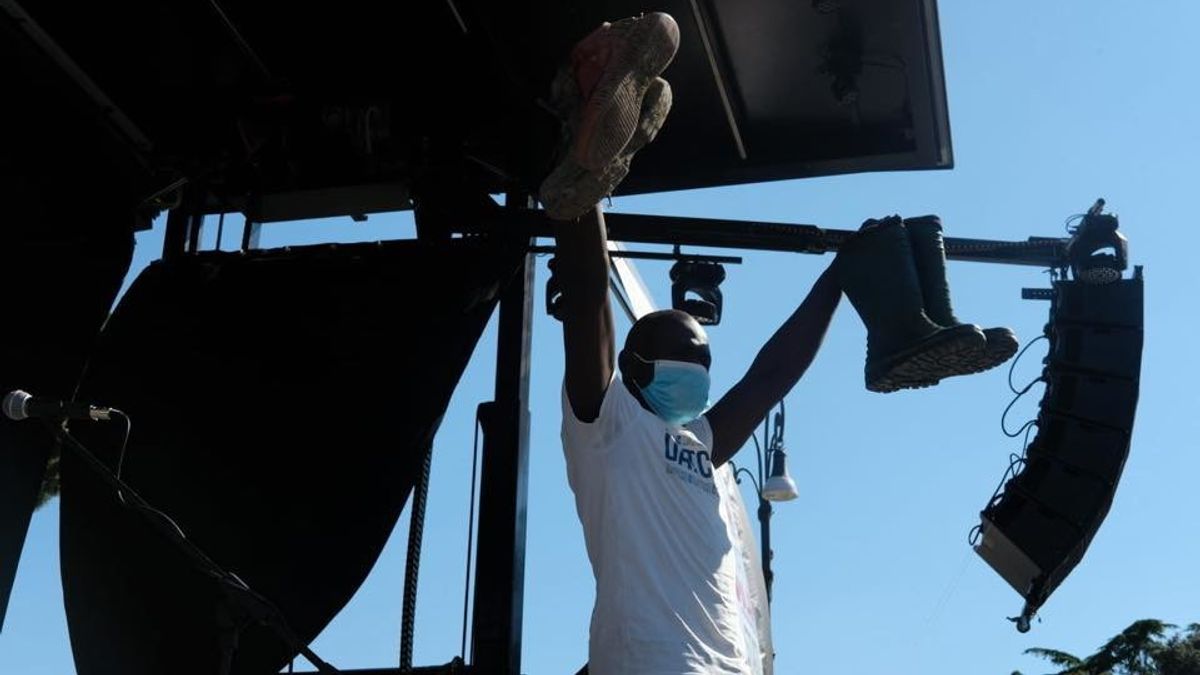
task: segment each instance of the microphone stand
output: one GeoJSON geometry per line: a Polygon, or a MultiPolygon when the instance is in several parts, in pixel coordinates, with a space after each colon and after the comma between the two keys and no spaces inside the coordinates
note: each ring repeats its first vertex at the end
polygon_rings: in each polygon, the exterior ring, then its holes
{"type": "Polygon", "coordinates": [[[137,512],[180,550],[199,571],[215,580],[220,588],[224,602],[220,603],[218,620],[222,630],[221,648],[223,661],[218,672],[222,675],[230,674],[240,632],[248,625],[255,623],[265,625],[274,630],[278,637],[297,653],[304,656],[320,673],[336,673],[340,672],[315,654],[291,629],[282,613],[275,605],[252,589],[235,574],[224,569],[187,538],[177,524],[165,514],[152,506],[69,433],[64,422],[46,424],[58,440],[73,449],[115,492],[122,505],[137,512]]]}

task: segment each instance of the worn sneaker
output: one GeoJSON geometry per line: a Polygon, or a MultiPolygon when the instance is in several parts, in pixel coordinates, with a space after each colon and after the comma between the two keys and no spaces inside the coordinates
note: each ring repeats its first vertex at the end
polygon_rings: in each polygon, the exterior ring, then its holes
{"type": "Polygon", "coordinates": [[[679,44],[679,27],[670,15],[658,12],[602,25],[576,45],[570,56],[583,105],[573,148],[574,159],[585,168],[598,172],[609,164],[628,143],[638,125],[641,105],[648,87],[673,59],[679,44]]]}
{"type": "Polygon", "coordinates": [[[673,18],[663,13],[653,13],[600,26],[572,49],[569,68],[561,70],[552,87],[552,103],[566,122],[564,128],[566,143],[558,165],[542,185],[541,198],[553,217],[572,218],[580,215],[613,190],[628,171],[629,161],[634,153],[652,139],[664,121],[671,102],[669,86],[658,76],[670,62],[678,48],[679,30],[673,18]],[[574,204],[595,193],[596,200],[578,207],[574,204]],[[637,132],[645,138],[634,143],[637,132]],[[560,204],[563,208],[551,209],[549,204],[560,204]],[[587,185],[575,185],[577,181],[591,182],[587,185]]]}
{"type": "Polygon", "coordinates": [[[543,182],[540,189],[540,199],[550,217],[560,220],[572,220],[586,212],[611,193],[628,173],[633,156],[654,139],[664,123],[672,103],[672,92],[666,80],[656,77],[647,90],[639,112],[638,124],[630,140],[617,156],[599,171],[591,171],[580,165],[568,148],[562,160],[543,182]]]}

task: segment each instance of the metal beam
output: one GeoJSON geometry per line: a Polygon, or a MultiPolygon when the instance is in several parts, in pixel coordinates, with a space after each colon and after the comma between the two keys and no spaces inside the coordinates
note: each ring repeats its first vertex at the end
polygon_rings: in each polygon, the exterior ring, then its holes
{"type": "Polygon", "coordinates": [[[50,36],[16,0],[0,0],[0,13],[6,15],[45,53],[94,105],[94,113],[130,148],[143,167],[149,167],[148,155],[153,149],[153,144],[146,135],[60,46],[50,36]]]}
{"type": "MultiPolygon", "coordinates": [[[[260,195],[241,206],[256,223],[265,223],[345,216],[356,216],[377,213],[405,210],[412,207],[408,186],[402,183],[376,183],[260,195]]],[[[223,203],[211,210],[224,210],[237,209],[239,205],[223,203]]]]}
{"type": "Polygon", "coordinates": [[[730,132],[740,159],[744,161],[748,156],[744,140],[732,102],[733,98],[724,67],[728,60],[720,46],[714,29],[709,19],[711,14],[707,7],[702,8],[698,0],[690,0],[694,17],[719,96],[730,132]]]}
{"type": "MultiPolygon", "coordinates": [[[[533,254],[526,253],[518,270],[504,291],[500,301],[495,392],[494,401],[480,411],[484,435],[472,635],[471,665],[483,672],[499,675],[519,675],[522,638],[529,430],[529,383],[535,264],[533,254]]],[[[513,210],[529,208],[531,201],[522,198],[513,210]]],[[[510,194],[509,204],[519,201],[510,194]]]]}
{"type": "Polygon", "coordinates": [[[271,72],[256,52],[216,0],[209,0],[209,4],[217,15],[221,23],[243,52],[246,57],[251,61],[264,81],[271,82],[274,78],[271,72]]]}
{"type": "MultiPolygon", "coordinates": [[[[613,241],[821,254],[836,251],[856,231],[824,229],[814,225],[756,221],[747,221],[610,213],[605,215],[609,239],[613,241]]],[[[952,260],[999,263],[1040,267],[1061,267],[1065,265],[1065,251],[1068,240],[1064,238],[1032,237],[1024,241],[1005,241],[948,237],[945,241],[948,258],[952,260]]],[[[553,237],[555,225],[541,210],[497,210],[491,218],[472,227],[459,229],[461,233],[513,237],[553,237]]]]}
{"type": "MultiPolygon", "coordinates": [[[[610,242],[609,258],[614,261],[618,260],[635,259],[661,261],[703,262],[725,264],[742,264],[743,258],[736,256],[717,256],[696,254],[674,253],[668,253],[652,251],[634,251],[615,247],[620,246],[619,242],[610,242]]],[[[538,246],[529,247],[529,252],[540,255],[545,254],[557,254],[557,248],[552,246],[538,246]]]]}

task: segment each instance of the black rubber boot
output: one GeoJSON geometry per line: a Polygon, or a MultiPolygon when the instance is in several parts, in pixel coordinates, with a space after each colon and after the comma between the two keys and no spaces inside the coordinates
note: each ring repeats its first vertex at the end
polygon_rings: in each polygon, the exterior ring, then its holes
{"type": "Polygon", "coordinates": [[[837,262],[838,274],[843,289],[867,327],[867,360],[865,370],[866,388],[871,391],[886,392],[931,385],[948,376],[962,372],[964,360],[976,360],[976,354],[984,349],[985,339],[977,327],[963,324],[944,328],[931,321],[924,311],[922,293],[908,235],[899,217],[891,217],[863,230],[841,247],[837,262]]]}
{"type": "MultiPolygon", "coordinates": [[[[963,325],[954,314],[950,297],[950,291],[946,275],[946,258],[941,224],[938,216],[931,215],[905,219],[904,224],[909,236],[920,283],[926,315],[935,323],[944,327],[963,325]]],[[[982,329],[986,342],[985,347],[972,359],[965,359],[960,363],[965,370],[948,375],[962,375],[986,371],[1003,363],[1012,357],[1019,348],[1019,342],[1012,330],[1004,327],[982,329]]]]}

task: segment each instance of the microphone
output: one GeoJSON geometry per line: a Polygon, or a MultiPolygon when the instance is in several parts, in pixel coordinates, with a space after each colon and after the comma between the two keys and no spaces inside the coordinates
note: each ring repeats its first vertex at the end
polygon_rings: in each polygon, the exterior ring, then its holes
{"type": "Polygon", "coordinates": [[[34,418],[57,420],[74,420],[107,421],[111,419],[112,408],[98,407],[83,403],[67,402],[49,398],[35,397],[22,390],[15,390],[5,395],[1,405],[3,414],[11,420],[18,421],[34,418]]]}

